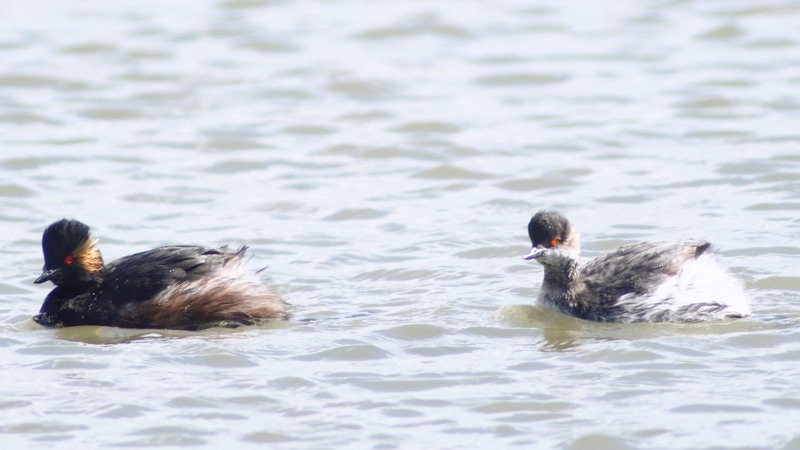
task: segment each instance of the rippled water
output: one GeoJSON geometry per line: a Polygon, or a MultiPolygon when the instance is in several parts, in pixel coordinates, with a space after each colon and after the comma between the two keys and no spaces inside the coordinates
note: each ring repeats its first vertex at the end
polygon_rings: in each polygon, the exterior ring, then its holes
{"type": "Polygon", "coordinates": [[[789,1],[760,1],[531,2],[195,0],[166,2],[6,2],[0,10],[0,229],[5,239],[0,286],[0,357],[4,382],[0,390],[0,432],[6,448],[101,446],[206,446],[271,443],[287,448],[777,448],[800,448],[800,317],[797,237],[800,183],[800,7],[789,1]],[[93,226],[107,260],[166,243],[250,244],[254,269],[269,265],[269,278],[294,306],[295,320],[259,327],[191,333],[100,328],[43,329],[30,320],[50,288],[31,284],[41,268],[40,231],[60,217],[76,217],[93,226]],[[525,228],[531,213],[544,207],[562,210],[582,232],[585,258],[640,239],[709,238],[720,250],[720,262],[745,281],[755,309],[752,318],[735,322],[689,325],[595,325],[539,310],[533,305],[543,270],[518,258],[529,249],[525,228]]]}

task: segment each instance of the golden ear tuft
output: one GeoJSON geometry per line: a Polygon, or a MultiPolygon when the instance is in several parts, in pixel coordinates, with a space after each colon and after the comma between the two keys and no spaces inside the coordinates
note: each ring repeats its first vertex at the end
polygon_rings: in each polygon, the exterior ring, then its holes
{"type": "Polygon", "coordinates": [[[104,262],[97,243],[97,240],[89,238],[75,251],[75,258],[80,265],[88,271],[93,273],[100,272],[104,269],[104,262]]]}

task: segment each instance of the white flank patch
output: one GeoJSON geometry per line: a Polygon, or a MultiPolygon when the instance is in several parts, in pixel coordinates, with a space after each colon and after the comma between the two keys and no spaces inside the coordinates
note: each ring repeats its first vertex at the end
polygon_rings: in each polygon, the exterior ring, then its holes
{"type": "Polygon", "coordinates": [[[732,315],[740,315],[745,316],[751,313],[750,301],[744,290],[742,283],[718,265],[712,254],[704,254],[697,258],[690,260],[683,264],[677,276],[667,278],[653,293],[645,296],[634,296],[628,295],[621,297],[618,303],[628,308],[650,304],[654,306],[645,316],[657,315],[666,311],[675,312],[686,306],[708,304],[710,309],[714,309],[715,304],[727,306],[722,311],[711,312],[701,307],[696,312],[696,317],[691,313],[674,318],[682,321],[705,320],[716,317],[721,318],[732,315]]]}

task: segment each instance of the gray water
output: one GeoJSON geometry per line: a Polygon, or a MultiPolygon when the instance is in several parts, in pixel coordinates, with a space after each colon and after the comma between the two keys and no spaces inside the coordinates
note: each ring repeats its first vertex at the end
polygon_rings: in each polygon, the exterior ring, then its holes
{"type": "Polygon", "coordinates": [[[800,5],[789,1],[648,1],[640,2],[255,0],[146,2],[50,1],[0,3],[0,233],[3,239],[0,288],[0,440],[5,448],[276,446],[280,448],[673,448],[800,448],[800,278],[797,274],[800,168],[800,5]],[[47,224],[66,216],[91,224],[107,260],[168,243],[251,245],[253,270],[268,266],[268,279],[294,305],[294,320],[247,328],[180,332],[84,327],[45,330],[30,320],[51,287],[31,284],[42,268],[40,234],[47,224]],[[525,228],[531,214],[542,207],[560,210],[581,230],[584,260],[638,240],[704,238],[717,245],[720,263],[744,282],[753,300],[753,317],[738,321],[688,325],[586,323],[533,307],[543,272],[539,265],[519,259],[530,247],[525,228]]]}

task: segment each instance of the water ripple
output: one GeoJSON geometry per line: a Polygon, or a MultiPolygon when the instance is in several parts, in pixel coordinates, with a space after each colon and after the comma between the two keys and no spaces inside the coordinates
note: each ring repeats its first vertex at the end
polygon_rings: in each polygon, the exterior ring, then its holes
{"type": "Polygon", "coordinates": [[[796,5],[786,1],[620,3],[610,6],[586,1],[539,4],[516,0],[491,3],[242,0],[151,2],[47,2],[46,15],[29,2],[5,9],[0,48],[6,69],[0,77],[0,230],[5,239],[0,287],[3,437],[11,449],[60,444],[76,447],[280,445],[296,448],[796,448],[797,365],[800,360],[797,193],[800,182],[796,54],[800,44],[796,5]],[[42,267],[41,231],[60,217],[77,217],[93,226],[107,260],[170,243],[250,245],[255,267],[269,266],[269,278],[293,306],[294,319],[234,329],[216,328],[195,332],[84,327],[45,329],[31,320],[50,287],[31,284],[42,267]],[[581,226],[584,260],[638,240],[711,239],[721,250],[720,262],[747,283],[755,314],[745,320],[695,324],[595,324],[535,307],[543,269],[519,259],[529,245],[526,226],[532,211],[560,209],[581,226]]]}

